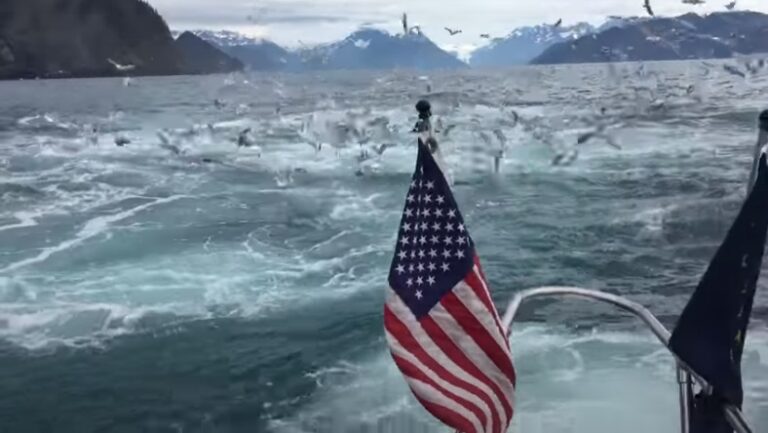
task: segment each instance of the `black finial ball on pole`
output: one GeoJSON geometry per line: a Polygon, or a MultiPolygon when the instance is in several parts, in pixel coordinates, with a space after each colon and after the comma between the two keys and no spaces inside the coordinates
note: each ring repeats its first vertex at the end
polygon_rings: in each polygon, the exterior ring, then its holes
{"type": "Polygon", "coordinates": [[[419,118],[421,119],[425,119],[430,117],[431,115],[431,104],[426,100],[419,100],[416,105],[416,109],[419,113],[419,118]]]}

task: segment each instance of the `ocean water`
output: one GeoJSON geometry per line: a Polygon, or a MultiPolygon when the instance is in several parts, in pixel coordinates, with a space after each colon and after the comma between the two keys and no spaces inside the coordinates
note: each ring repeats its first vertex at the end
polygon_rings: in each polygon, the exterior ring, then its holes
{"type": "MultiPolygon", "coordinates": [[[[413,104],[427,92],[445,131],[440,136],[458,200],[477,245],[500,311],[516,290],[563,283],[605,290],[642,302],[671,328],[744,199],[759,110],[764,109],[768,81],[765,76],[736,77],[711,64],[689,62],[528,68],[422,76],[406,72],[271,76],[264,75],[0,82],[0,432],[447,432],[417,405],[387,354],[382,327],[383,295],[399,217],[415,157],[413,104]],[[339,121],[358,127],[375,118],[387,119],[390,128],[378,128],[366,147],[388,142],[393,147],[361,157],[360,139],[335,127],[339,121]],[[493,157],[502,146],[496,129],[506,140],[500,173],[492,173],[493,157]],[[579,134],[599,130],[605,134],[576,146],[579,134]]],[[[584,301],[544,301],[524,305],[511,339],[519,380],[513,432],[675,432],[679,426],[673,359],[634,318],[584,301]]],[[[746,416],[758,432],[768,428],[768,285],[761,281],[744,358],[746,416]]]]}

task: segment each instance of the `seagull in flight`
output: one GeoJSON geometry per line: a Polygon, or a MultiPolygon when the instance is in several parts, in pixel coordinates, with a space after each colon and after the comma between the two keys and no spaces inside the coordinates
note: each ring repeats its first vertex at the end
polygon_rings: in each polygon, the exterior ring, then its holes
{"type": "Polygon", "coordinates": [[[110,58],[111,59],[107,59],[109,63],[113,65],[117,71],[122,72],[126,72],[134,70],[136,66],[131,64],[123,65],[116,62],[110,58]]]}
{"type": "Polygon", "coordinates": [[[736,1],[732,1],[724,6],[727,8],[725,9],[729,10],[729,11],[734,9],[736,5],[737,2],[736,1]]]}
{"type": "Polygon", "coordinates": [[[682,0],[683,5],[684,4],[697,5],[705,4],[705,0],[682,0]]]}
{"type": "Polygon", "coordinates": [[[650,3],[650,0],[645,0],[644,3],[644,7],[649,15],[651,16],[655,16],[650,3]]]}
{"type": "Polygon", "coordinates": [[[560,18],[553,26],[554,28],[558,28],[562,23],[562,18],[560,18]]]}
{"type": "Polygon", "coordinates": [[[484,33],[485,34],[480,34],[480,37],[484,39],[490,39],[490,34],[484,33]]]}
{"type": "Polygon", "coordinates": [[[723,69],[727,72],[732,75],[738,76],[742,78],[746,78],[746,74],[738,68],[731,65],[725,64],[724,66],[723,64],[723,69]]]}
{"type": "Polygon", "coordinates": [[[446,27],[445,26],[445,30],[452,36],[456,36],[454,35],[462,33],[462,30],[458,29],[453,29],[446,27]]]}

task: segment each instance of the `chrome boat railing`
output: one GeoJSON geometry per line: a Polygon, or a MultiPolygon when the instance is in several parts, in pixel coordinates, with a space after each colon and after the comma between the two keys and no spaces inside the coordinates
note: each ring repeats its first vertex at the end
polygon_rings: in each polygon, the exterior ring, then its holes
{"type": "MultiPolygon", "coordinates": [[[[502,320],[502,324],[512,338],[512,325],[523,302],[536,298],[580,298],[605,303],[614,306],[639,318],[651,331],[664,346],[669,350],[669,340],[671,334],[655,316],[646,308],[640,304],[616,295],[599,291],[575,287],[538,287],[517,292],[509,303],[502,320]]],[[[690,411],[689,392],[693,384],[692,379],[704,390],[708,391],[712,388],[706,381],[683,363],[676,359],[679,390],[681,433],[689,433],[689,415],[690,411]]],[[[730,405],[725,408],[727,420],[737,433],[751,433],[752,431],[739,408],[730,405]]],[[[675,355],[670,350],[670,354],[675,355]]]]}

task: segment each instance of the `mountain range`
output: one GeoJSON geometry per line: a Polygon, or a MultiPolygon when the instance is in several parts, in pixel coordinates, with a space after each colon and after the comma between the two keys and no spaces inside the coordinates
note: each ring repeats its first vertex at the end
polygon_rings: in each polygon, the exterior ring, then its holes
{"type": "Polygon", "coordinates": [[[221,50],[243,62],[250,70],[269,71],[292,71],[353,69],[392,69],[396,68],[417,69],[453,69],[466,68],[467,65],[439,47],[427,37],[419,33],[413,33],[406,35],[393,35],[382,30],[365,28],[353,33],[341,41],[315,47],[289,51],[267,40],[247,38],[232,32],[193,31],[196,35],[218,46],[221,50]]]}
{"type": "Polygon", "coordinates": [[[723,12],[700,16],[692,12],[675,18],[667,17],[632,19],[607,27],[603,30],[571,41],[553,44],[531,62],[535,64],[588,63],[594,62],[672,60],[729,58],[739,55],[747,55],[768,52],[768,15],[755,12],[723,12]]]}
{"type": "Polygon", "coordinates": [[[571,26],[559,26],[545,25],[529,26],[518,28],[505,37],[493,39],[490,44],[473,51],[469,62],[472,67],[500,67],[527,64],[551,46],[561,42],[574,40],[586,35],[593,33],[596,29],[588,23],[578,23],[571,26]]]}
{"type": "Polygon", "coordinates": [[[723,12],[701,16],[691,13],[676,17],[615,17],[596,28],[586,23],[564,26],[544,25],[521,27],[475,51],[467,64],[438,46],[419,30],[397,35],[373,28],[363,28],[336,42],[315,47],[289,50],[267,40],[251,38],[234,32],[201,30],[181,33],[171,32],[162,17],[144,0],[0,0],[0,79],[143,75],[197,74],[230,72],[241,70],[294,72],[334,70],[387,69],[416,69],[421,70],[499,67],[531,63],[538,64],[724,58],[740,55],[768,52],[768,15],[754,12],[723,12]]]}

